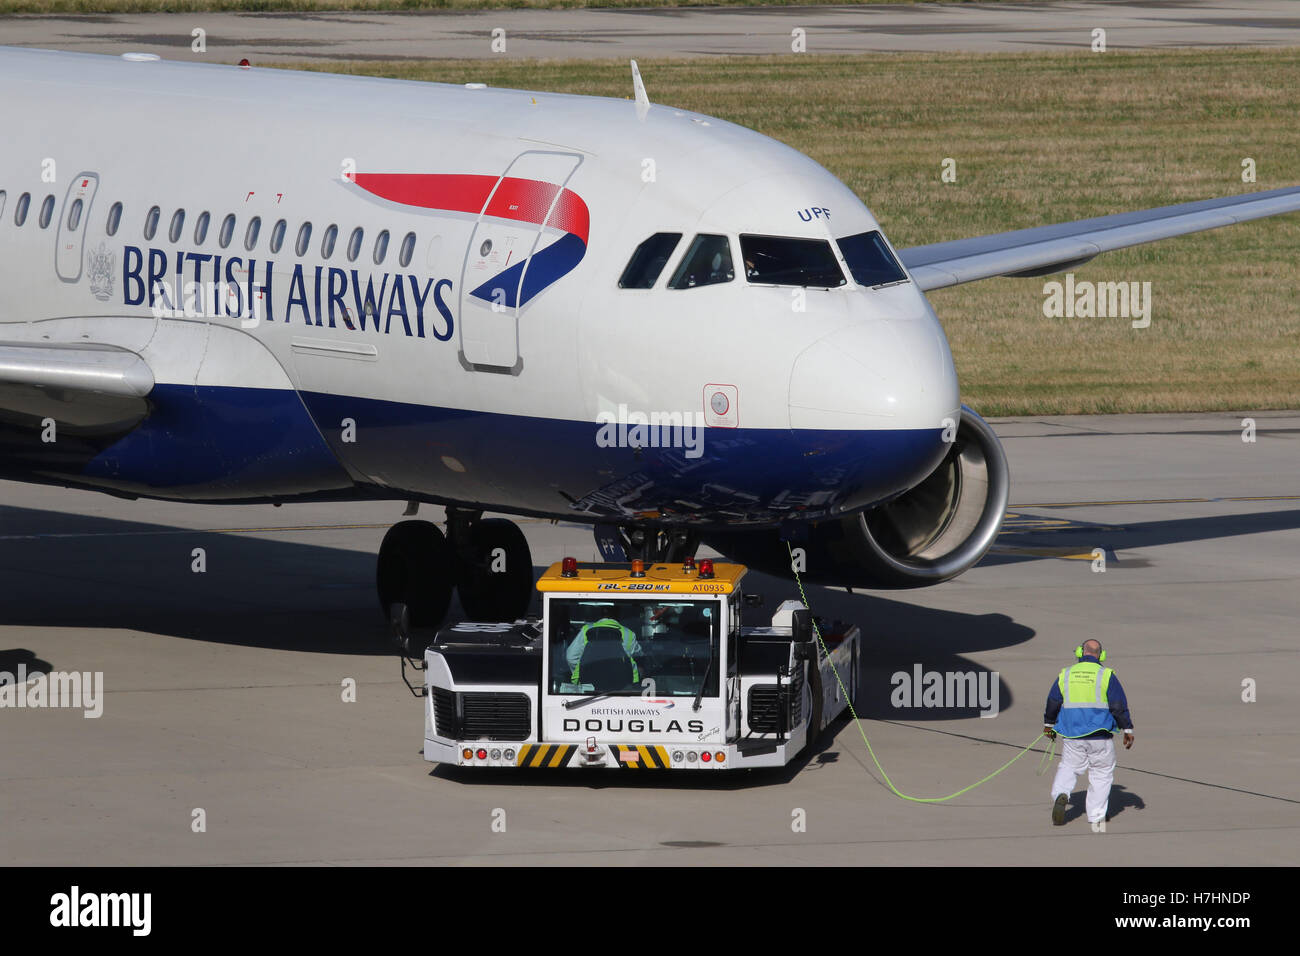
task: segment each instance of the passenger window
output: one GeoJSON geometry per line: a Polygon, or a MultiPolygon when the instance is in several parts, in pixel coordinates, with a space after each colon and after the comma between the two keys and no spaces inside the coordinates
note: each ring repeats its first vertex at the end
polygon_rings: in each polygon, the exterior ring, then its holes
{"type": "Polygon", "coordinates": [[[123,210],[123,206],[121,202],[115,202],[110,208],[105,227],[107,235],[111,237],[118,231],[123,210]]]}
{"type": "Polygon", "coordinates": [[[47,228],[51,222],[55,204],[55,200],[53,195],[47,195],[42,204],[39,219],[39,226],[43,229],[47,228]]]}
{"type": "Polygon", "coordinates": [[[679,242],[683,234],[677,233],[656,233],[641,243],[632,254],[618,282],[619,288],[648,289],[652,288],[679,242]]]}
{"type": "Polygon", "coordinates": [[[160,208],[154,205],[149,211],[146,218],[144,229],[144,238],[147,240],[152,240],[156,232],[160,217],[160,208]]]}
{"type": "Polygon", "coordinates": [[[221,248],[226,248],[231,242],[236,222],[236,218],[234,214],[228,214],[224,219],[218,237],[218,243],[221,248]]]}
{"type": "Polygon", "coordinates": [[[244,244],[247,251],[252,251],[256,244],[260,231],[260,217],[254,216],[250,220],[246,229],[244,244]]]}
{"type": "Polygon", "coordinates": [[[412,258],[416,241],[416,236],[414,232],[410,232],[403,239],[399,252],[399,264],[403,267],[408,266],[412,258]]]}
{"type": "Polygon", "coordinates": [[[376,237],[373,258],[375,264],[382,264],[385,258],[389,241],[389,232],[383,229],[376,237]]]}
{"type": "Polygon", "coordinates": [[[683,289],[728,282],[734,280],[734,271],[727,237],[722,235],[699,234],[695,237],[668,285],[671,289],[683,289]]]}
{"type": "Polygon", "coordinates": [[[798,238],[741,235],[740,244],[747,280],[752,283],[822,288],[832,288],[845,285],[847,281],[828,241],[798,238]]]}
{"type": "Polygon", "coordinates": [[[194,234],[194,241],[196,245],[202,245],[205,240],[210,222],[210,213],[204,210],[196,219],[194,234]]]}
{"type": "Polygon", "coordinates": [[[304,256],[308,248],[312,231],[312,226],[310,222],[304,222],[300,228],[297,236],[295,248],[296,255],[300,257],[304,256]]]}
{"type": "Polygon", "coordinates": [[[270,252],[274,253],[278,253],[283,244],[287,228],[287,224],[285,220],[281,219],[276,222],[271,235],[270,244],[270,252]]]}
{"type": "Polygon", "coordinates": [[[75,199],[70,208],[67,221],[67,230],[74,231],[78,228],[82,213],[84,204],[81,198],[75,199]]]}
{"type": "Polygon", "coordinates": [[[16,226],[22,226],[25,222],[30,202],[30,193],[24,192],[19,198],[16,203],[14,217],[14,222],[16,226]]]}
{"type": "Polygon", "coordinates": [[[322,241],[321,250],[321,254],[322,258],[327,259],[331,257],[337,239],[338,231],[337,225],[331,224],[325,231],[322,241]]]}
{"type": "Polygon", "coordinates": [[[836,240],[855,281],[861,286],[874,287],[907,280],[907,275],[888,247],[879,231],[871,231],[836,240]]]}
{"type": "Polygon", "coordinates": [[[169,240],[173,243],[178,242],[184,225],[185,213],[183,209],[177,209],[172,218],[169,228],[169,240]]]}
{"type": "Polygon", "coordinates": [[[363,239],[363,230],[360,226],[352,231],[347,248],[347,257],[348,261],[355,261],[359,254],[363,239]]]}

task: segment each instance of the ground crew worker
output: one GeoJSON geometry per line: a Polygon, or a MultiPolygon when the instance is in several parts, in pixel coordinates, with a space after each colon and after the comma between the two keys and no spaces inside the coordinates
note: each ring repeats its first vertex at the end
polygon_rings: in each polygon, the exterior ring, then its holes
{"type": "Polygon", "coordinates": [[[633,683],[640,683],[636,658],[642,654],[642,650],[633,632],[617,620],[610,618],[604,618],[584,625],[566,650],[566,662],[571,669],[571,684],[579,684],[580,666],[583,652],[587,644],[589,629],[608,627],[620,631],[623,649],[632,666],[633,683]]]}
{"type": "Polygon", "coordinates": [[[1044,734],[1053,739],[1058,734],[1064,738],[1061,757],[1051,790],[1053,802],[1051,817],[1054,825],[1064,825],[1066,808],[1078,774],[1086,772],[1088,777],[1086,812],[1093,832],[1104,832],[1108,813],[1108,801],[1116,760],[1112,733],[1122,728],[1125,749],[1132,748],[1134,734],[1125,693],[1112,669],[1103,666],[1107,654],[1098,641],[1090,639],[1075,649],[1076,663],[1062,670],[1048,694],[1044,717],[1044,734]]]}

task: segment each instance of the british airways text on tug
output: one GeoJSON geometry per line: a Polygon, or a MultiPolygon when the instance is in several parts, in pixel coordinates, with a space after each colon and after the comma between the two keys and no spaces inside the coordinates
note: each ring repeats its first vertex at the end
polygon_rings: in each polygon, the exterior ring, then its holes
{"type": "Polygon", "coordinates": [[[583,563],[569,557],[549,567],[537,583],[543,599],[543,619],[500,623],[463,623],[442,630],[424,653],[425,758],[435,762],[477,767],[723,770],[783,766],[801,753],[846,706],[856,691],[861,642],[859,628],[819,622],[820,640],[809,612],[799,601],[784,601],[766,627],[742,627],[742,609],[751,602],[741,592],[744,565],[687,558],[683,563],[583,563]]]}

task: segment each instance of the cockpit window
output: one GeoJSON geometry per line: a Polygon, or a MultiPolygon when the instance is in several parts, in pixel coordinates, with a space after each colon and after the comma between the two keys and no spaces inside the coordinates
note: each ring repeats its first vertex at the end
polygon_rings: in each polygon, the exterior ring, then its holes
{"type": "Polygon", "coordinates": [[[834,288],[847,283],[829,242],[824,240],[750,235],[740,235],[740,243],[747,278],[750,283],[825,288],[834,288]]]}
{"type": "Polygon", "coordinates": [[[871,231],[839,239],[840,250],[856,282],[861,286],[874,287],[907,280],[906,274],[889,249],[879,231],[871,231]]]}
{"type": "Polygon", "coordinates": [[[693,240],[688,250],[668,284],[670,289],[683,289],[728,282],[735,279],[728,239],[722,235],[699,234],[693,240]]]}
{"type": "Polygon", "coordinates": [[[657,233],[644,241],[637,247],[624,270],[618,284],[621,289],[649,289],[653,287],[672,253],[681,239],[682,233],[657,233]]]}

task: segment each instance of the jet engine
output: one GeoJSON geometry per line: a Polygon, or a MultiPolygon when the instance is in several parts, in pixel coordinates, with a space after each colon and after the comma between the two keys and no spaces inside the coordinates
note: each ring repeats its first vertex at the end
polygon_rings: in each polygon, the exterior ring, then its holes
{"type": "Polygon", "coordinates": [[[917,485],[884,504],[844,517],[810,524],[784,538],[778,531],[705,533],[704,542],[732,559],[767,573],[789,578],[793,562],[788,547],[803,549],[800,574],[810,583],[878,589],[900,589],[928,586],[951,579],[975,565],[992,545],[1002,523],[1009,497],[1009,470],[1004,452],[990,425],[964,405],[953,443],[938,467],[917,485]]]}

